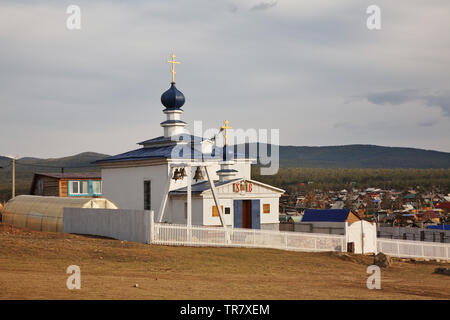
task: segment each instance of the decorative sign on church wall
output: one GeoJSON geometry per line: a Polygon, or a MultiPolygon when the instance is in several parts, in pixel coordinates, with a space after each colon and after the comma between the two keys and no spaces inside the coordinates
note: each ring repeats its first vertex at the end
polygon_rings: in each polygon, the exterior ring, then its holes
{"type": "Polygon", "coordinates": [[[250,183],[248,182],[243,181],[239,183],[233,183],[233,191],[236,192],[252,192],[253,190],[253,183],[250,183]]]}

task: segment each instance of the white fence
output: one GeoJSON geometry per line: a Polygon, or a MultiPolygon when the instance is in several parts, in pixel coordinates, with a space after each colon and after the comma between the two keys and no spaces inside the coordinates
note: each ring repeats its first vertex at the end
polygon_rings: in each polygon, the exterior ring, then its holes
{"type": "MultiPolygon", "coordinates": [[[[151,243],[164,245],[189,246],[245,247],[250,248],[270,248],[287,250],[312,252],[331,251],[346,252],[346,241],[344,235],[337,235],[306,233],[297,232],[231,228],[226,231],[222,228],[216,227],[194,226],[188,227],[184,225],[158,223],[154,223],[151,243]]],[[[377,239],[377,252],[382,252],[388,255],[396,257],[413,258],[422,258],[450,260],[450,244],[386,239],[377,239]]]]}
{"type": "Polygon", "coordinates": [[[385,254],[396,257],[415,258],[422,258],[450,260],[450,244],[440,243],[435,243],[420,241],[395,240],[378,238],[377,243],[377,248],[378,252],[382,252],[385,254]]]}
{"type": "Polygon", "coordinates": [[[137,242],[150,243],[150,238],[151,224],[150,220],[153,215],[153,211],[135,210],[111,209],[66,208],[63,208],[63,232],[70,233],[94,235],[108,237],[121,240],[133,241],[137,242]]]}
{"type": "Polygon", "coordinates": [[[345,236],[339,235],[316,234],[295,232],[284,232],[268,230],[243,229],[239,228],[228,228],[226,232],[223,228],[214,227],[194,226],[189,227],[182,225],[158,223],[153,224],[152,243],[166,245],[191,246],[214,246],[237,247],[260,248],[269,248],[289,250],[318,252],[323,251],[345,251],[345,236]]]}
{"type": "Polygon", "coordinates": [[[434,229],[425,228],[407,227],[386,227],[377,225],[378,238],[396,239],[418,241],[424,241],[440,243],[450,243],[450,230],[434,229]]]}
{"type": "MultiPolygon", "coordinates": [[[[234,228],[227,228],[226,232],[222,227],[193,226],[159,223],[154,223],[154,211],[64,208],[63,221],[63,232],[96,235],[111,237],[116,239],[165,245],[186,246],[210,246],[260,248],[270,248],[297,251],[307,251],[311,252],[332,251],[345,252],[347,248],[347,241],[352,241],[351,236],[346,240],[347,235],[337,235],[281,231],[234,228]]],[[[378,238],[374,250],[396,257],[422,258],[450,260],[450,244],[378,238]]]]}

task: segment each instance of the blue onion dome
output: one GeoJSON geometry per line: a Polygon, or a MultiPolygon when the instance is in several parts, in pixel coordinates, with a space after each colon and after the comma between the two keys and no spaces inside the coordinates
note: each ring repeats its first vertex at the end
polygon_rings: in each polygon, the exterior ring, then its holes
{"type": "Polygon", "coordinates": [[[162,94],[161,99],[161,103],[168,109],[178,109],[182,107],[184,105],[185,101],[185,97],[182,92],[177,89],[174,82],[172,82],[170,88],[162,94]]]}

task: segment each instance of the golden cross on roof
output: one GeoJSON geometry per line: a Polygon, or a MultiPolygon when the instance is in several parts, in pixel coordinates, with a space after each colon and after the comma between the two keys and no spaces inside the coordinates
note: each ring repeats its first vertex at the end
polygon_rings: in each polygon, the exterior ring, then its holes
{"type": "Polygon", "coordinates": [[[172,53],[171,58],[172,56],[172,60],[170,60],[167,62],[172,64],[171,68],[172,78],[172,83],[175,83],[175,72],[176,74],[174,67],[175,64],[180,64],[180,62],[179,61],[175,61],[175,59],[176,55],[172,53]]]}
{"type": "Polygon", "coordinates": [[[229,144],[228,143],[228,135],[227,133],[228,129],[232,129],[231,125],[230,127],[229,125],[228,127],[229,121],[227,120],[224,121],[224,126],[221,126],[221,131],[224,130],[225,130],[224,135],[225,141],[225,145],[229,144]]]}

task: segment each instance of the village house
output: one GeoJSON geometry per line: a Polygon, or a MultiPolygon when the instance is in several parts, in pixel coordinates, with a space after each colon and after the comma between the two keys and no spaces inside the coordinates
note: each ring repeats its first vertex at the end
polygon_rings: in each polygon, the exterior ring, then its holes
{"type": "Polygon", "coordinates": [[[80,173],[35,173],[31,184],[30,195],[65,197],[81,197],[96,198],[102,196],[102,185],[101,174],[97,172],[82,172],[80,173]]]}
{"type": "Polygon", "coordinates": [[[448,214],[450,214],[450,202],[441,202],[443,203],[439,203],[436,205],[436,209],[437,208],[441,209],[443,213],[448,214]]]}
{"type": "Polygon", "coordinates": [[[316,223],[327,222],[325,223],[334,222],[341,223],[346,222],[351,223],[362,220],[358,215],[354,213],[349,209],[324,209],[326,210],[318,209],[306,209],[303,215],[302,222],[312,222],[316,223]]]}

